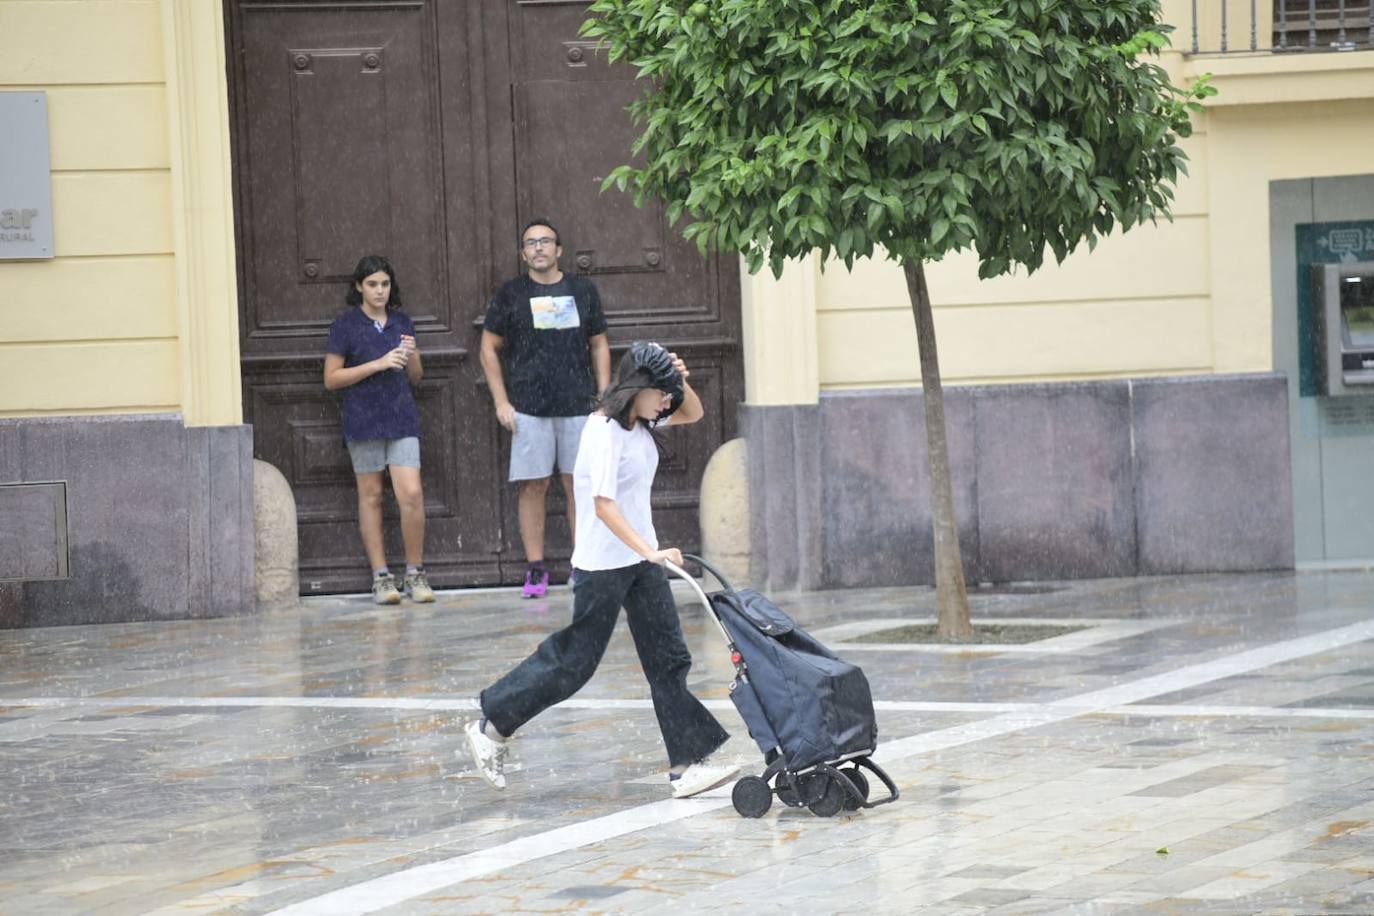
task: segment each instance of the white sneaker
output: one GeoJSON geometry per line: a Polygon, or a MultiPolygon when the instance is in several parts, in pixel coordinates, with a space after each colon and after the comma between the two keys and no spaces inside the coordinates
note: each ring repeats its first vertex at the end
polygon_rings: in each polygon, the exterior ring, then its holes
{"type": "Polygon", "coordinates": [[[716,764],[708,759],[692,764],[676,779],[670,779],[674,798],[687,798],[717,788],[734,779],[741,770],[737,764],[716,764]]]}
{"type": "Polygon", "coordinates": [[[480,719],[469,722],[464,728],[471,756],[478,770],[486,781],[495,789],[504,789],[506,785],[504,774],[504,766],[508,748],[505,743],[492,740],[482,732],[480,719]]]}

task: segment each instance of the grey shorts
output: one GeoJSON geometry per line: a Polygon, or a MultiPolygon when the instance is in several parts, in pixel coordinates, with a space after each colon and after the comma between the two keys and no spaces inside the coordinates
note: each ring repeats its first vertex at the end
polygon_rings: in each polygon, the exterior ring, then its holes
{"type": "Polygon", "coordinates": [[[553,474],[555,467],[563,474],[573,474],[580,438],[587,419],[587,415],[568,417],[537,417],[516,412],[516,429],[512,439],[509,481],[518,481],[548,478],[553,474]]]}
{"type": "Polygon", "coordinates": [[[388,465],[421,468],[419,439],[415,437],[407,437],[398,439],[376,439],[352,441],[347,443],[354,470],[356,475],[379,473],[388,465]]]}

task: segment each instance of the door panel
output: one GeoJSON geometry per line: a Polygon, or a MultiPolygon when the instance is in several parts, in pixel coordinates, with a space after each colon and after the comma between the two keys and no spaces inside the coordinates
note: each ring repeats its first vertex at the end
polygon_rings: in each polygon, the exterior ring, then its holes
{"type": "Polygon", "coordinates": [[[286,351],[318,336],[342,306],[342,291],[359,256],[371,252],[388,254],[401,270],[409,315],[419,324],[447,326],[447,279],[444,274],[442,197],[432,191],[442,185],[442,144],[434,87],[433,11],[430,4],[396,4],[361,11],[340,3],[289,7],[244,2],[237,5],[242,30],[238,95],[240,163],[240,203],[251,229],[250,251],[245,251],[247,337],[256,350],[286,351]]]}

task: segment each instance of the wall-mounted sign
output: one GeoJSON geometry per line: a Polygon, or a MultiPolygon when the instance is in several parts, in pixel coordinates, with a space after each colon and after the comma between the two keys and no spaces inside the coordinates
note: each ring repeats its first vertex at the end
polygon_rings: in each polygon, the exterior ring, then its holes
{"type": "Polygon", "coordinates": [[[0,260],[53,258],[54,254],[50,159],[46,93],[42,92],[0,92],[0,135],[5,139],[0,144],[0,260]]]}

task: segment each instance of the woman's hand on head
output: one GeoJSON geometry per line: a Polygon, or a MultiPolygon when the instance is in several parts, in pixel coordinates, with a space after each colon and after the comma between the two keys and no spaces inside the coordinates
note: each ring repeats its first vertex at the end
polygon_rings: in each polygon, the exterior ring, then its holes
{"type": "Polygon", "coordinates": [[[669,355],[674,368],[680,375],[684,382],[688,379],[690,373],[684,361],[675,353],[670,352],[669,355]]]}

